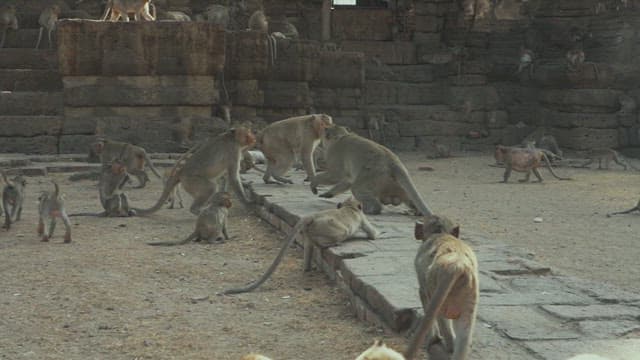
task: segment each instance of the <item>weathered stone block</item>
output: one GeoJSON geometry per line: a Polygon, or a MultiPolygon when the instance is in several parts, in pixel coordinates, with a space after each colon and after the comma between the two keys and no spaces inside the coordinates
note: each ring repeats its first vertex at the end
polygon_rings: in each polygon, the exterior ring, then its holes
{"type": "Polygon", "coordinates": [[[636,318],[640,316],[640,308],[616,304],[594,304],[592,305],[584,306],[562,305],[547,305],[541,306],[544,310],[560,318],[570,320],[607,319],[636,318]]]}
{"type": "Polygon", "coordinates": [[[58,65],[57,60],[57,55],[55,50],[44,50],[29,48],[5,48],[9,45],[5,43],[5,47],[2,51],[3,53],[0,59],[0,68],[9,69],[37,69],[41,70],[52,69],[57,69],[58,65]]]}
{"type": "Polygon", "coordinates": [[[163,117],[167,118],[174,117],[179,118],[191,116],[197,116],[206,117],[211,116],[211,105],[202,105],[198,106],[101,106],[93,107],[91,106],[77,107],[68,106],[64,108],[64,112],[67,119],[72,118],[82,118],[87,119],[93,117],[111,117],[109,116],[136,118],[153,117],[163,117]]]}
{"type": "Polygon", "coordinates": [[[366,86],[367,104],[395,104],[418,105],[441,104],[444,100],[444,95],[441,87],[434,84],[417,84],[383,81],[367,81],[366,86]]]}
{"type": "Polygon", "coordinates": [[[434,16],[420,15],[416,15],[415,18],[416,26],[415,30],[419,32],[432,33],[441,32],[443,24],[443,19],[440,17],[434,16]]]}
{"type": "Polygon", "coordinates": [[[276,43],[277,45],[277,57],[274,65],[269,71],[269,79],[284,81],[310,81],[316,75],[318,65],[319,67],[320,49],[319,43],[310,41],[282,39],[278,39],[276,43]]]}
{"type": "Polygon", "coordinates": [[[448,104],[455,108],[466,112],[478,110],[493,110],[497,109],[500,103],[500,98],[495,88],[491,86],[475,86],[473,87],[450,87],[448,90],[449,93],[444,98],[448,104]]]}
{"type": "Polygon", "coordinates": [[[421,121],[405,121],[398,124],[401,137],[402,136],[440,135],[443,136],[465,136],[472,130],[478,128],[475,125],[467,123],[446,122],[427,120],[421,121]]]}
{"type": "Polygon", "coordinates": [[[617,129],[593,129],[581,127],[580,128],[566,129],[552,129],[552,133],[560,144],[564,147],[576,150],[586,150],[594,148],[603,147],[615,148],[619,147],[619,135],[617,129]]]}
{"type": "Polygon", "coordinates": [[[331,35],[333,39],[340,40],[361,40],[382,41],[391,40],[392,35],[391,30],[391,26],[393,22],[393,12],[389,9],[363,9],[365,8],[354,9],[336,8],[331,13],[331,35]]]}
{"type": "Polygon", "coordinates": [[[491,324],[495,324],[497,329],[501,330],[508,337],[515,340],[558,340],[575,339],[580,338],[580,334],[573,330],[570,326],[558,321],[554,321],[540,313],[529,307],[523,306],[481,306],[478,310],[478,317],[484,321],[491,324]]]}
{"type": "Polygon", "coordinates": [[[267,38],[265,35],[254,31],[238,31],[236,32],[228,32],[226,35],[226,64],[225,73],[229,79],[246,80],[262,79],[266,76],[269,70],[269,62],[270,56],[267,38]]]}
{"type": "Polygon", "coordinates": [[[238,105],[261,106],[264,102],[264,92],[260,89],[258,80],[236,80],[228,84],[230,94],[234,105],[238,105]]]}
{"type": "Polygon", "coordinates": [[[364,102],[364,98],[361,89],[341,88],[313,88],[312,91],[314,104],[316,107],[339,108],[359,108],[364,102]]]}
{"type": "Polygon", "coordinates": [[[344,88],[363,88],[365,80],[364,59],[363,53],[353,52],[332,52],[326,51],[320,53],[319,64],[316,75],[314,76],[313,85],[319,87],[344,88]]]}
{"type": "Polygon", "coordinates": [[[65,91],[64,96],[66,106],[136,106],[203,105],[209,105],[217,102],[218,96],[214,78],[210,76],[126,76],[106,77],[96,76],[76,77],[66,76],[64,80],[65,91]]]}
{"type": "Polygon", "coordinates": [[[291,107],[304,108],[310,106],[312,102],[307,82],[291,82],[267,81],[263,83],[264,95],[264,105],[269,107],[278,108],[287,108],[291,107]]]}
{"type": "Polygon", "coordinates": [[[0,92],[0,111],[6,115],[60,115],[62,112],[62,92],[0,92]]]}
{"type": "Polygon", "coordinates": [[[542,108],[538,110],[539,112],[539,116],[548,126],[560,128],[570,128],[581,127],[603,129],[614,129],[620,126],[619,115],[612,113],[570,113],[553,110],[551,109],[542,108]]]}
{"type": "Polygon", "coordinates": [[[548,90],[540,92],[539,101],[544,107],[564,112],[589,113],[612,113],[620,110],[620,104],[618,100],[621,93],[620,91],[607,89],[569,89],[565,90],[548,90]]]}
{"type": "Polygon", "coordinates": [[[57,71],[49,70],[15,69],[0,69],[0,91],[50,91],[48,92],[59,91],[62,89],[62,83],[60,75],[57,71]]]}
{"type": "Polygon", "coordinates": [[[376,57],[386,64],[416,64],[416,50],[414,42],[404,41],[343,41],[341,45],[343,50],[361,52],[365,53],[367,57],[376,57]]]}
{"type": "Polygon", "coordinates": [[[19,137],[12,135],[8,137],[0,137],[0,152],[13,153],[44,154],[52,154],[57,153],[57,137],[53,136],[19,137]]]}
{"type": "Polygon", "coordinates": [[[213,75],[223,68],[225,61],[225,32],[217,25],[201,22],[108,22],[85,20],[63,20],[58,22],[58,53],[61,73],[66,76],[89,75],[213,75]]]}
{"type": "Polygon", "coordinates": [[[32,137],[42,135],[59,135],[62,117],[58,116],[0,116],[0,137],[9,137],[13,136],[18,137],[32,137]]]}

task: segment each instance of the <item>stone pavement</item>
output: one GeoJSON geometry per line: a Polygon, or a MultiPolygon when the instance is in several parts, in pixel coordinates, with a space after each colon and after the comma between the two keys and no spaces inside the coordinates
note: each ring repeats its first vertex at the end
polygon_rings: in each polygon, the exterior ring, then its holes
{"type": "MultiPolygon", "coordinates": [[[[479,260],[481,294],[471,359],[504,360],[537,359],[564,360],[576,354],[589,353],[599,354],[613,360],[640,360],[640,295],[604,284],[561,275],[544,265],[529,259],[526,253],[521,253],[498,242],[475,235],[462,224],[462,238],[471,244],[479,260]]],[[[349,295],[354,311],[360,319],[402,333],[410,331],[422,314],[413,262],[419,242],[413,239],[413,225],[416,218],[402,213],[402,208],[386,207],[381,215],[368,216],[372,223],[383,233],[377,240],[358,239],[349,241],[339,246],[315,252],[317,265],[349,295]]],[[[264,184],[259,173],[253,172],[243,175],[244,180],[253,182],[250,191],[266,197],[258,201],[258,215],[287,234],[299,218],[317,211],[332,208],[349,194],[332,199],[324,199],[314,196],[303,182],[303,172],[295,171],[290,173],[295,185],[280,186],[264,184]]],[[[27,156],[19,154],[0,154],[0,167],[10,174],[21,173],[32,176],[45,175],[50,172],[83,171],[98,166],[84,162],[85,155],[27,156]]],[[[169,166],[174,162],[175,154],[152,154],[155,166],[169,166]]]]}
{"type": "MultiPolygon", "coordinates": [[[[640,360],[640,294],[629,292],[603,284],[557,274],[549,267],[529,259],[526,253],[520,253],[498,242],[475,235],[462,224],[462,238],[473,246],[479,261],[481,294],[472,355],[472,359],[536,359],[563,360],[577,354],[592,353],[601,355],[613,360],[640,360]]],[[[362,320],[387,327],[398,332],[410,330],[422,315],[413,261],[419,242],[413,239],[413,225],[416,218],[402,213],[402,208],[386,207],[382,215],[368,216],[372,223],[384,233],[376,240],[357,239],[316,253],[316,264],[349,295],[357,316],[362,320]]],[[[298,171],[291,174],[294,185],[280,186],[262,184],[261,174],[254,173],[243,175],[244,179],[252,182],[252,192],[266,197],[261,201],[258,212],[261,217],[287,234],[299,218],[319,210],[334,208],[348,193],[335,199],[324,199],[314,196],[303,182],[303,172],[298,171]]]]}

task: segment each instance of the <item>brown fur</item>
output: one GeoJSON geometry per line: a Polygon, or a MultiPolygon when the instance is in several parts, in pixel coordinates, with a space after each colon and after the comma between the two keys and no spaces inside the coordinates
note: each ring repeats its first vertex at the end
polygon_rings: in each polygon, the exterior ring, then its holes
{"type": "Polygon", "coordinates": [[[358,356],[355,360],[406,360],[401,354],[390,348],[386,346],[384,342],[380,340],[376,340],[373,345],[358,356]]]}
{"type": "Polygon", "coordinates": [[[43,30],[46,29],[48,34],[48,45],[50,49],[52,46],[52,39],[51,35],[56,27],[56,23],[61,12],[61,9],[58,5],[54,4],[45,8],[40,15],[38,22],[40,26],[38,38],[35,48],[38,49],[42,38],[43,30]]]}
{"type": "Polygon", "coordinates": [[[5,183],[2,194],[2,200],[5,217],[5,222],[4,227],[8,230],[10,229],[12,222],[20,221],[25,195],[25,190],[27,182],[25,178],[19,175],[10,180],[5,176],[7,175],[3,172],[1,173],[5,183]]]}
{"type": "Polygon", "coordinates": [[[44,192],[38,197],[39,203],[38,211],[39,215],[39,221],[37,229],[37,233],[42,236],[42,241],[47,242],[54,233],[56,222],[56,218],[60,217],[63,221],[65,228],[64,242],[69,243],[72,241],[71,236],[71,228],[69,219],[65,209],[63,197],[60,193],[58,184],[54,181],[54,192],[44,192]]]}
{"type": "Polygon", "coordinates": [[[263,355],[257,354],[252,353],[244,356],[239,360],[271,360],[271,359],[263,355]]]}
{"type": "Polygon", "coordinates": [[[16,15],[16,6],[14,5],[8,4],[0,7],[0,29],[2,32],[2,36],[0,40],[0,48],[3,48],[7,33],[8,29],[18,30],[18,21],[16,15]]]}
{"type": "Polygon", "coordinates": [[[110,11],[111,13],[109,21],[117,21],[121,16],[126,22],[130,21],[128,14],[130,13],[134,13],[134,20],[136,21],[140,20],[140,16],[147,21],[156,21],[156,13],[155,5],[152,4],[150,0],[108,0],[101,20],[106,21],[110,11]],[[153,15],[149,12],[151,6],[153,10],[153,15]]]}
{"type": "Polygon", "coordinates": [[[545,165],[554,177],[560,180],[571,180],[571,178],[563,178],[556,175],[551,166],[548,158],[544,151],[536,148],[527,148],[507,147],[497,144],[494,155],[497,163],[504,163],[505,167],[505,172],[503,178],[503,182],[507,183],[513,169],[514,171],[527,173],[525,179],[518,180],[521,182],[528,182],[532,172],[540,182],[544,181],[539,172],[538,168],[545,165]]]}
{"type": "Polygon", "coordinates": [[[621,166],[625,169],[626,171],[629,165],[623,157],[616,151],[612,149],[608,148],[597,148],[589,151],[588,156],[587,154],[588,161],[580,165],[583,167],[587,167],[596,160],[598,161],[598,169],[603,169],[602,165],[602,161],[604,161],[605,165],[604,169],[609,169],[609,163],[612,161],[621,166]]]}
{"type": "Polygon", "coordinates": [[[139,146],[133,145],[128,143],[105,139],[100,139],[91,145],[94,153],[99,156],[103,165],[111,164],[116,159],[125,163],[127,173],[137,178],[139,183],[138,188],[143,188],[146,184],[149,178],[145,171],[145,166],[149,166],[152,172],[160,179],[161,175],[153,165],[145,149],[139,146]]]}

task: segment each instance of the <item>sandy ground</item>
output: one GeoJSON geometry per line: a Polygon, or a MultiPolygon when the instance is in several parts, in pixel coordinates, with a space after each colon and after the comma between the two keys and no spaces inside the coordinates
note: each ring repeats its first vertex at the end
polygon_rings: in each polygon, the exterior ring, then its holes
{"type": "MultiPolygon", "coordinates": [[[[516,180],[523,178],[523,174],[514,172],[508,184],[500,183],[505,169],[488,166],[494,163],[492,155],[467,154],[447,159],[429,160],[425,154],[409,153],[401,156],[412,174],[418,188],[434,211],[450,215],[462,224],[462,233],[482,235],[527,250],[533,254],[536,261],[552,266],[557,272],[610,283],[634,292],[640,292],[640,266],[637,261],[640,256],[640,213],[616,216],[607,219],[606,213],[634,208],[640,197],[640,172],[623,170],[613,163],[610,170],[597,170],[597,163],[592,165],[593,169],[581,169],[570,167],[560,167],[555,170],[561,176],[571,176],[575,181],[558,181],[546,169],[540,170],[545,182],[520,183],[516,180]],[[418,165],[431,165],[435,170],[430,172],[418,171],[418,165]],[[534,223],[536,217],[542,217],[543,223],[534,223]]],[[[640,168],[639,162],[631,158],[631,163],[640,168]]]]}
{"type": "MultiPolygon", "coordinates": [[[[0,359],[238,359],[247,352],[256,351],[277,359],[353,359],[376,338],[386,339],[391,345],[404,346],[404,339],[367,326],[353,317],[348,299],[319,272],[302,274],[301,251],[292,250],[272,279],[255,293],[232,296],[216,296],[217,292],[234,285],[243,285],[261,273],[277,253],[283,236],[236,203],[232,209],[229,225],[230,240],[222,244],[211,245],[193,244],[169,248],[149,247],[145,241],[183,238],[192,231],[195,217],[186,210],[162,210],[150,218],[73,218],[72,244],[62,244],[63,226],[59,221],[54,238],[48,243],[41,243],[36,234],[36,204],[39,191],[53,187],[45,177],[28,178],[28,194],[22,219],[8,232],[0,228],[0,272],[3,278],[0,293],[0,359]]],[[[66,194],[69,212],[99,210],[96,186],[90,181],[70,183],[61,175],[56,177],[66,194]]],[[[160,183],[156,178],[146,190],[128,190],[132,203],[146,205],[155,200],[160,192],[160,183]]]]}

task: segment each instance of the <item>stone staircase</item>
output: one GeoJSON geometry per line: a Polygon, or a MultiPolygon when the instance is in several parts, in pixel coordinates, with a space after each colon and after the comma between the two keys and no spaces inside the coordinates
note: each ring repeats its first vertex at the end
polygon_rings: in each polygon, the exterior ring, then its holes
{"type": "Polygon", "coordinates": [[[0,49],[0,152],[53,153],[59,153],[59,137],[63,120],[63,97],[61,76],[58,71],[56,50],[48,49],[48,41],[45,35],[39,50],[34,49],[38,34],[38,29],[21,29],[17,31],[8,30],[5,48],[0,49]]]}

